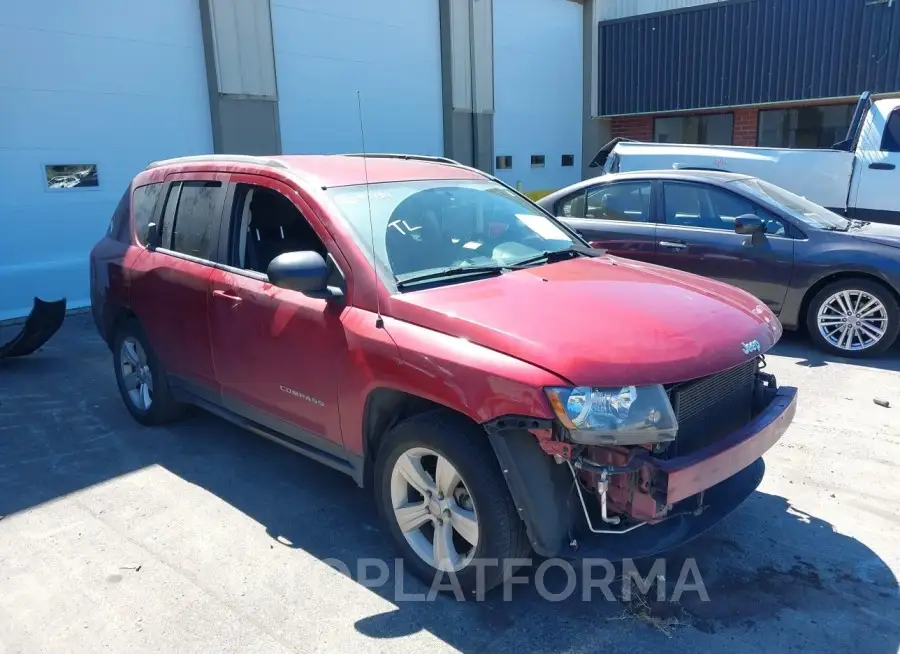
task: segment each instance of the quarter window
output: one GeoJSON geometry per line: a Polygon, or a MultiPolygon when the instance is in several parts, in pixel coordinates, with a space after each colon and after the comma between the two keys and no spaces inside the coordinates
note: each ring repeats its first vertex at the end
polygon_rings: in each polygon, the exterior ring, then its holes
{"type": "Polygon", "coordinates": [[[637,222],[650,222],[650,204],[652,185],[650,181],[612,184],[601,186],[588,190],[586,197],[586,217],[600,219],[637,222]]]}
{"type": "Polygon", "coordinates": [[[215,260],[218,243],[218,236],[224,193],[222,182],[204,181],[186,181],[172,186],[166,205],[165,232],[171,233],[171,249],[177,252],[205,260],[215,260]]]}
{"type": "Polygon", "coordinates": [[[161,192],[163,185],[162,183],[155,183],[135,188],[132,200],[134,227],[137,238],[140,243],[146,245],[148,240],[149,225],[152,220],[156,204],[161,192]]]}

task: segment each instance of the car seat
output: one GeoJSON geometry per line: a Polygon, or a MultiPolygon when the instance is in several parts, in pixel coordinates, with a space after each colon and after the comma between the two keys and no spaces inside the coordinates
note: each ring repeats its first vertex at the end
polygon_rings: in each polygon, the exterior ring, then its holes
{"type": "Polygon", "coordinates": [[[309,250],[317,251],[324,256],[322,244],[314,230],[286,197],[274,192],[258,188],[254,190],[250,205],[249,235],[247,241],[247,268],[265,273],[270,262],[279,255],[287,252],[309,250]]]}

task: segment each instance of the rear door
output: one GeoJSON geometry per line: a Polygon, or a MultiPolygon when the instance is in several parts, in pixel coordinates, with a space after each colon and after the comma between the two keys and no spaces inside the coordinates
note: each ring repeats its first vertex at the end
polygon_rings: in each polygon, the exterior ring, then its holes
{"type": "Polygon", "coordinates": [[[594,247],[603,248],[615,255],[649,262],[653,260],[656,240],[656,225],[652,222],[655,182],[648,180],[638,180],[597,184],[578,191],[560,200],[556,206],[556,215],[561,217],[568,225],[575,229],[594,247]]]}
{"type": "Polygon", "coordinates": [[[215,268],[218,251],[218,241],[228,179],[228,175],[213,173],[190,173],[167,176],[161,220],[159,246],[146,251],[136,262],[132,279],[132,305],[156,353],[169,373],[189,385],[219,391],[214,373],[207,314],[210,279],[215,268]]]}
{"type": "Polygon", "coordinates": [[[722,281],[746,290],[764,302],[776,313],[780,311],[790,282],[793,267],[794,243],[787,224],[766,209],[735,193],[713,185],[676,181],[663,181],[657,226],[656,263],[722,281]],[[751,236],[734,233],[734,222],[737,216],[754,213],[766,222],[767,234],[755,240],[751,236]]]}

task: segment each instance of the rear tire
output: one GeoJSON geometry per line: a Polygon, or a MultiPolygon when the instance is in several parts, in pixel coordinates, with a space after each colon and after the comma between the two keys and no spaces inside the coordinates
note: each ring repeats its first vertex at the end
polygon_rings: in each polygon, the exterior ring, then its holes
{"type": "Polygon", "coordinates": [[[113,344],[114,366],[117,384],[125,406],[134,418],[140,423],[148,426],[165,424],[176,420],[182,416],[186,407],[175,400],[171,393],[166,372],[161,363],[156,356],[140,324],[135,320],[129,320],[119,327],[114,337],[113,344]]]}
{"type": "MultiPolygon", "coordinates": [[[[396,548],[414,574],[431,587],[441,571],[436,563],[443,562],[443,571],[454,574],[461,590],[466,593],[485,592],[501,583],[515,569],[509,560],[528,556],[530,548],[523,523],[517,512],[493,451],[483,430],[464,417],[447,410],[440,409],[414,416],[398,424],[387,433],[379,448],[374,471],[375,490],[377,506],[396,548]],[[446,530],[450,532],[444,547],[434,544],[446,530]],[[451,555],[438,561],[440,552],[445,552],[452,546],[451,555]],[[405,520],[405,528],[401,528],[401,519],[405,520]]],[[[450,583],[444,575],[443,588],[450,588],[450,583]]]]}
{"type": "Polygon", "coordinates": [[[900,307],[894,295],[879,283],[863,278],[841,279],[827,285],[812,298],[807,311],[806,324],[811,339],[818,348],[830,353],[847,357],[866,357],[881,355],[892,346],[900,332],[900,307]]]}

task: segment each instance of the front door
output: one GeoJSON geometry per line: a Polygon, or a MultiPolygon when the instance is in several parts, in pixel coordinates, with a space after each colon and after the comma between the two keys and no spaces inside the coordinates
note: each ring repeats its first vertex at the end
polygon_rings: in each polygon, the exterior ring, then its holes
{"type": "Polygon", "coordinates": [[[268,263],[281,252],[314,250],[328,258],[320,225],[313,226],[305,217],[313,214],[296,193],[280,183],[250,175],[232,175],[233,204],[223,224],[221,260],[225,263],[213,276],[209,294],[209,320],[216,373],[222,387],[224,406],[265,426],[302,441],[318,444],[316,438],[341,444],[338,404],[337,360],[347,351],[341,319],[343,304],[317,299],[270,284],[266,273],[268,263]]]}
{"type": "Polygon", "coordinates": [[[900,186],[900,99],[895,101],[881,100],[873,104],[865,120],[857,149],[857,159],[854,174],[854,186],[848,211],[849,217],[876,222],[900,224],[900,200],[896,189],[900,186]]]}
{"type": "Polygon", "coordinates": [[[568,225],[576,230],[594,247],[606,249],[610,254],[649,262],[653,260],[656,240],[656,225],[652,222],[651,215],[654,182],[648,180],[642,180],[594,185],[560,201],[556,213],[568,225]]]}
{"type": "Polygon", "coordinates": [[[705,184],[667,181],[663,183],[656,247],[656,263],[726,282],[749,292],[761,300],[777,314],[781,309],[790,282],[793,265],[794,243],[788,234],[786,225],[765,209],[738,195],[715,186],[705,184]],[[764,219],[767,227],[766,236],[755,238],[734,232],[734,219],[744,214],[754,214],[764,219]]]}
{"type": "Polygon", "coordinates": [[[168,176],[161,207],[157,212],[161,237],[157,248],[145,250],[135,262],[132,273],[131,304],[155,352],[169,373],[177,378],[217,393],[209,336],[207,309],[210,279],[214,270],[228,175],[213,173],[186,173],[168,176]]]}

